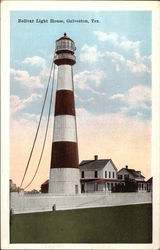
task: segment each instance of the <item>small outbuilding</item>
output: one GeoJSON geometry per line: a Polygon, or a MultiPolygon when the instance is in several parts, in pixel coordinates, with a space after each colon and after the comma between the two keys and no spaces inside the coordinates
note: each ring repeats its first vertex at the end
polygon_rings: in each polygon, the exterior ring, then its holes
{"type": "Polygon", "coordinates": [[[41,186],[41,193],[48,193],[49,181],[50,180],[46,180],[41,186]]]}

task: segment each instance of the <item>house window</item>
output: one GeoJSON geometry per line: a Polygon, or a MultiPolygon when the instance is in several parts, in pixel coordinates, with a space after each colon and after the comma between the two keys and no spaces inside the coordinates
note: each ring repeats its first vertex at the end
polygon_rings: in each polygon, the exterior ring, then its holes
{"type": "Polygon", "coordinates": [[[112,176],[114,179],[114,173],[113,171],[112,176]]]}
{"type": "Polygon", "coordinates": [[[118,179],[122,179],[122,175],[118,175],[118,179]]]}
{"type": "Polygon", "coordinates": [[[98,178],[98,171],[95,171],[94,173],[94,177],[97,178],[98,178]]]}
{"type": "Polygon", "coordinates": [[[83,183],[81,186],[81,190],[83,194],[85,191],[85,187],[83,183]]]}
{"type": "Polygon", "coordinates": [[[81,174],[81,178],[84,178],[84,171],[82,171],[81,174]]]}
{"type": "Polygon", "coordinates": [[[125,174],[124,177],[124,179],[128,178],[127,179],[129,178],[129,174],[125,174]]]}
{"type": "Polygon", "coordinates": [[[111,172],[109,170],[109,178],[111,178],[111,172]]]}
{"type": "Polygon", "coordinates": [[[105,171],[105,178],[107,178],[107,171],[105,171]]]}

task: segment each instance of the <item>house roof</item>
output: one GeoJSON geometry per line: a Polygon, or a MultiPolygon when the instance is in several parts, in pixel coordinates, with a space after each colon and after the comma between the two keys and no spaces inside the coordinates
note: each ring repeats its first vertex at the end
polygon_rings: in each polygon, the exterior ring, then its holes
{"type": "Polygon", "coordinates": [[[134,178],[146,178],[142,175],[138,173],[140,173],[140,171],[137,171],[134,169],[122,168],[122,169],[118,171],[118,173],[123,170],[125,170],[132,175],[133,175],[134,178]]]}
{"type": "Polygon", "coordinates": [[[146,182],[148,183],[152,183],[153,179],[153,177],[149,178],[146,182]]]}
{"type": "Polygon", "coordinates": [[[46,180],[42,185],[41,183],[41,187],[43,185],[47,185],[49,182],[49,180],[46,180]]]}
{"type": "Polygon", "coordinates": [[[98,160],[83,160],[79,165],[80,169],[85,169],[89,170],[96,169],[103,169],[106,164],[111,161],[112,164],[115,169],[117,170],[116,166],[114,164],[111,159],[102,159],[98,160]]]}

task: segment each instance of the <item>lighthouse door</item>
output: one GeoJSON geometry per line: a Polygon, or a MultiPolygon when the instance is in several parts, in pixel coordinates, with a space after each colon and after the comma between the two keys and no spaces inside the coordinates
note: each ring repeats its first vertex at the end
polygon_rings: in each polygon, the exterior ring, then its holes
{"type": "Polygon", "coordinates": [[[75,185],[75,193],[78,194],[78,185],[75,185]]]}

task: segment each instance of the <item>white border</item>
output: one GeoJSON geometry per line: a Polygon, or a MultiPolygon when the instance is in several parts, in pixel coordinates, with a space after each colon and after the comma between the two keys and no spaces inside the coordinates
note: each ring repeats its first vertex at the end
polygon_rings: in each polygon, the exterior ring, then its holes
{"type": "Polygon", "coordinates": [[[1,52],[2,56],[1,63],[1,93],[2,107],[1,112],[2,116],[1,121],[1,138],[2,142],[1,153],[1,211],[1,249],[146,249],[160,249],[160,229],[159,225],[160,219],[159,209],[160,199],[160,191],[159,187],[160,179],[160,173],[159,169],[160,165],[160,159],[159,155],[160,151],[160,109],[159,111],[160,103],[160,76],[159,72],[160,64],[160,38],[159,34],[160,30],[160,3],[157,1],[131,1],[133,2],[125,1],[112,1],[108,2],[102,1],[92,1],[92,5],[90,1],[32,1],[2,1],[1,5],[2,9],[2,33],[1,52]],[[153,40],[152,49],[152,65],[153,69],[152,73],[153,99],[152,112],[153,110],[152,123],[152,173],[154,181],[153,187],[154,191],[153,198],[154,209],[153,218],[153,244],[9,244],[9,186],[9,109],[9,78],[10,50],[9,52],[10,44],[10,10],[33,10],[37,11],[40,10],[45,11],[50,10],[66,10],[101,11],[106,11],[110,10],[118,11],[141,10],[152,11],[152,42],[153,40]]]}

